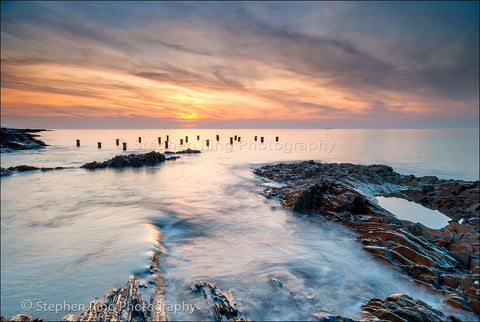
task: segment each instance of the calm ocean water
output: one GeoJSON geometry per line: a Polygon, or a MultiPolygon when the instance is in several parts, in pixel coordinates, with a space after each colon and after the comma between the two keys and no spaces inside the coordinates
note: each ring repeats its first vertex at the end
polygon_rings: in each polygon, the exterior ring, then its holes
{"type": "MultiPolygon", "coordinates": [[[[423,292],[395,271],[377,262],[364,252],[348,230],[334,224],[313,223],[280,207],[259,194],[266,184],[252,173],[252,169],[266,163],[282,161],[315,160],[326,162],[378,163],[390,165],[400,173],[470,180],[479,180],[479,147],[478,130],[56,130],[41,133],[42,139],[50,146],[45,149],[1,154],[2,168],[23,164],[38,166],[65,166],[65,171],[18,173],[1,179],[1,314],[7,317],[22,313],[49,319],[61,318],[69,312],[46,311],[43,304],[88,304],[90,300],[102,297],[113,288],[121,286],[134,274],[143,282],[150,258],[158,240],[169,250],[164,262],[168,303],[203,303],[203,297],[189,292],[189,285],[198,280],[215,281],[223,291],[232,290],[234,298],[243,303],[249,319],[312,319],[311,313],[325,308],[334,313],[355,317],[360,305],[372,297],[384,297],[394,293],[406,293],[438,306],[443,298],[423,292]],[[157,144],[157,136],[164,140],[167,133],[170,137],[170,150],[180,150],[179,139],[188,136],[190,147],[203,150],[201,155],[185,155],[176,161],[141,169],[87,171],[77,168],[86,162],[106,160],[118,154],[163,151],[157,144]],[[296,301],[291,301],[291,294],[277,294],[269,283],[270,276],[279,278],[287,289],[296,294],[296,301]],[[124,152],[114,144],[116,137],[128,143],[128,151],[124,152]],[[22,310],[23,300],[33,301],[31,311],[22,310]],[[229,136],[241,136],[241,141],[229,146],[229,136]],[[255,135],[265,137],[265,144],[253,141],[255,135]],[[75,146],[75,139],[81,139],[81,148],[75,146]],[[220,143],[215,141],[215,134],[220,134],[220,143]],[[102,149],[97,149],[97,141],[102,141],[102,149]],[[210,139],[210,147],[205,146],[205,139],[210,139]]],[[[208,312],[196,311],[193,315],[186,312],[170,313],[172,319],[209,319],[208,312]]]]}

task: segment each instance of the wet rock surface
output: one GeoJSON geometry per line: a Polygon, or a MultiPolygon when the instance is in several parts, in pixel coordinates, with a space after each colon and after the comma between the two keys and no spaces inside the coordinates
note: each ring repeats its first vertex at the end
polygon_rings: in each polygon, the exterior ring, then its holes
{"type": "Polygon", "coordinates": [[[0,130],[0,150],[2,153],[17,150],[35,149],[42,148],[48,145],[42,141],[35,138],[39,136],[31,133],[36,133],[46,131],[45,129],[15,129],[5,128],[1,127],[0,130]]]}
{"type": "MultiPolygon", "coordinates": [[[[159,266],[159,260],[166,250],[159,244],[158,250],[153,254],[149,270],[150,273],[154,279],[153,291],[149,302],[144,300],[136,285],[135,278],[132,276],[130,280],[123,286],[113,290],[102,300],[96,300],[92,301],[87,309],[81,315],[79,319],[76,319],[75,315],[67,315],[64,319],[68,318],[73,321],[143,321],[147,322],[154,321],[167,321],[168,317],[165,308],[166,284],[159,266]]],[[[139,284],[139,287],[146,287],[145,285],[139,284]]]]}
{"type": "Polygon", "coordinates": [[[33,317],[23,314],[20,314],[16,315],[11,319],[10,320],[5,318],[2,316],[0,316],[0,322],[41,322],[44,320],[42,319],[37,317],[33,317]]]}
{"type": "Polygon", "coordinates": [[[459,309],[479,313],[479,228],[478,189],[478,182],[443,180],[433,177],[423,177],[407,176],[396,173],[392,168],[383,165],[323,164],[310,161],[299,163],[268,165],[254,171],[258,175],[286,185],[279,187],[269,187],[264,191],[265,197],[277,197],[283,205],[295,211],[301,211],[325,220],[339,222],[355,231],[365,250],[383,262],[394,267],[411,278],[416,283],[436,292],[447,295],[446,305],[459,309]],[[415,191],[415,198],[423,200],[423,204],[440,210],[453,219],[460,219],[461,224],[453,221],[441,229],[431,229],[421,224],[398,219],[375,202],[373,196],[394,194],[405,199],[413,199],[411,191],[415,191]],[[451,200],[449,211],[443,209],[447,204],[446,200],[451,200]],[[458,197],[462,196],[461,201],[456,203],[458,197]],[[427,197],[421,197],[420,193],[424,193],[427,197]],[[464,203],[474,206],[465,207],[464,203]]]}
{"type": "Polygon", "coordinates": [[[82,168],[93,170],[93,169],[110,168],[138,167],[149,166],[153,166],[166,161],[165,155],[158,152],[153,151],[143,154],[139,154],[119,155],[109,160],[103,162],[99,162],[95,161],[87,163],[80,167],[82,168]]]}
{"type": "Polygon", "coordinates": [[[39,167],[24,165],[20,165],[18,166],[6,168],[1,168],[0,176],[8,176],[15,172],[20,172],[35,171],[39,170],[44,172],[47,171],[60,170],[65,168],[63,167],[39,167]]]}
{"type": "Polygon", "coordinates": [[[119,288],[115,289],[102,300],[98,300],[92,301],[88,308],[82,314],[79,320],[84,321],[149,321],[150,312],[148,310],[148,306],[139,293],[135,284],[135,279],[133,276],[127,283],[127,284],[119,288]]]}
{"type": "Polygon", "coordinates": [[[420,300],[416,300],[404,294],[393,294],[383,300],[374,298],[362,306],[362,314],[367,317],[375,317],[381,320],[402,322],[415,321],[435,322],[444,321],[458,321],[455,317],[451,316],[449,317],[420,300]]]}
{"type": "Polygon", "coordinates": [[[227,297],[214,283],[209,283],[200,281],[194,284],[190,289],[194,292],[202,292],[206,299],[207,299],[208,305],[212,308],[214,320],[217,321],[247,321],[244,316],[240,307],[240,304],[236,302],[232,299],[227,297]]]}
{"type": "Polygon", "coordinates": [[[198,154],[202,152],[200,150],[196,150],[188,148],[189,149],[174,152],[172,151],[166,151],[163,153],[168,154],[198,154]]]}
{"type": "MultiPolygon", "coordinates": [[[[446,180],[433,176],[417,177],[413,175],[405,175],[395,172],[391,167],[384,165],[358,165],[347,163],[320,163],[312,161],[298,163],[267,165],[255,170],[255,174],[262,176],[274,181],[298,186],[303,184],[309,185],[320,179],[328,179],[332,181],[342,183],[361,191],[366,194],[374,196],[394,196],[417,202],[430,209],[437,209],[451,218],[457,220],[462,218],[467,219],[471,217],[480,218],[480,181],[446,180]]],[[[272,197],[282,192],[281,188],[269,191],[272,197]]]]}

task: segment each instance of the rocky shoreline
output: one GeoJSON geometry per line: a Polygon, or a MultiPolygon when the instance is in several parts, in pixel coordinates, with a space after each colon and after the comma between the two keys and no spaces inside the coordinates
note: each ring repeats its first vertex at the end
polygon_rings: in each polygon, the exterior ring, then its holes
{"type": "MultiPolygon", "coordinates": [[[[166,161],[174,161],[181,157],[174,154],[197,154],[202,152],[198,150],[186,149],[188,150],[179,151],[175,152],[167,151],[163,153],[152,151],[148,153],[140,154],[118,155],[111,159],[101,162],[95,161],[84,164],[80,167],[88,170],[92,170],[106,168],[117,168],[115,169],[130,167],[137,168],[145,166],[153,166],[166,161]]],[[[15,172],[23,172],[40,170],[44,172],[48,171],[66,169],[63,167],[38,167],[26,165],[20,165],[15,167],[1,168],[0,176],[8,176],[15,172]]]]}
{"type": "MultiPolygon", "coordinates": [[[[396,173],[391,167],[380,165],[326,164],[309,161],[299,163],[267,165],[255,170],[255,174],[284,185],[280,187],[269,187],[263,192],[267,198],[278,198],[283,205],[297,212],[306,212],[317,219],[328,221],[336,221],[348,227],[357,233],[357,238],[362,244],[365,250],[383,262],[394,267],[407,276],[414,282],[427,288],[432,291],[447,295],[445,304],[458,309],[480,314],[479,295],[479,247],[480,185],[478,181],[441,180],[436,177],[418,177],[396,173]],[[431,209],[437,209],[452,219],[451,223],[441,229],[430,229],[421,224],[398,219],[392,214],[379,206],[374,200],[374,196],[393,196],[415,201],[431,209]]],[[[363,312],[368,316],[371,312],[367,310],[363,312]]]]}
{"type": "Polygon", "coordinates": [[[31,133],[36,133],[48,130],[44,129],[23,129],[5,128],[1,127],[0,130],[0,153],[8,152],[16,150],[20,150],[33,149],[43,148],[48,145],[40,140],[36,139],[39,135],[31,133]]]}
{"type": "MultiPolygon", "coordinates": [[[[267,182],[276,182],[277,186],[270,186],[263,191],[266,198],[276,198],[286,207],[294,211],[303,213],[314,222],[336,221],[351,229],[366,252],[396,269],[413,282],[431,291],[445,296],[444,307],[479,315],[480,274],[479,257],[480,246],[479,229],[480,205],[479,201],[480,185],[478,181],[443,180],[436,177],[418,177],[396,173],[390,166],[378,165],[328,164],[307,161],[297,163],[267,165],[253,171],[267,182]],[[374,196],[393,196],[415,201],[431,209],[437,209],[452,219],[450,223],[441,229],[431,229],[421,224],[399,219],[376,203],[374,196]]],[[[168,313],[164,310],[165,304],[166,285],[161,270],[161,260],[167,251],[159,244],[158,251],[153,255],[149,271],[154,280],[152,295],[149,302],[143,299],[133,277],[122,287],[113,290],[104,299],[92,301],[88,309],[79,316],[71,315],[64,316],[64,321],[94,321],[113,320],[136,321],[168,321],[168,313]]],[[[406,294],[393,294],[384,299],[372,298],[361,307],[362,321],[460,321],[458,317],[438,311],[419,299],[415,299],[406,294]]],[[[248,321],[248,314],[239,303],[229,297],[212,281],[198,281],[192,285],[191,291],[204,296],[212,321],[248,321]]],[[[123,166],[136,166],[138,162],[152,164],[165,161],[165,156],[153,151],[141,157],[123,156],[122,160],[111,159],[101,163],[94,163],[94,169],[99,168],[123,166]]],[[[321,321],[355,321],[351,318],[324,311],[312,313],[312,318],[321,321]]],[[[277,277],[267,281],[277,290],[292,294],[277,277]]],[[[11,321],[42,321],[25,315],[17,315],[11,321]]]]}

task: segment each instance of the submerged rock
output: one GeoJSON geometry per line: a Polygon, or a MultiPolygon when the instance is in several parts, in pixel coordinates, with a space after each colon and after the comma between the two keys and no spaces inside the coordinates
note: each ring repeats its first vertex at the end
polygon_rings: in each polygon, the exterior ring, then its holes
{"type": "Polygon", "coordinates": [[[423,177],[407,176],[396,173],[390,167],[379,165],[368,166],[347,164],[323,164],[311,161],[291,164],[268,165],[255,170],[256,174],[287,185],[280,187],[270,187],[264,191],[266,197],[277,196],[283,205],[295,211],[308,211],[313,216],[320,216],[327,220],[339,222],[355,231],[365,250],[383,262],[393,266],[403,273],[411,277],[414,282],[435,291],[452,295],[452,299],[446,303],[461,309],[478,312],[478,288],[474,287],[480,276],[472,272],[479,269],[479,211],[477,207],[463,207],[464,202],[474,205],[478,200],[478,182],[457,182],[442,180],[435,177],[423,177]],[[395,193],[401,197],[406,198],[408,189],[431,194],[437,191],[437,199],[431,198],[424,202],[435,204],[434,200],[455,200],[442,205],[449,205],[453,208],[444,213],[448,216],[454,211],[453,219],[463,218],[463,223],[451,223],[441,229],[431,229],[421,224],[399,219],[373,201],[371,194],[378,195],[395,193]],[[454,201],[464,194],[460,202],[454,201]]]}
{"type": "Polygon", "coordinates": [[[134,167],[151,166],[158,164],[165,161],[166,159],[164,154],[158,152],[152,151],[152,152],[141,154],[118,155],[111,159],[103,162],[99,162],[95,161],[88,163],[84,164],[81,168],[89,169],[112,168],[134,167]]]}
{"type": "Polygon", "coordinates": [[[11,175],[11,171],[8,169],[1,167],[0,174],[0,176],[7,176],[11,175]]]}
{"type": "Polygon", "coordinates": [[[221,292],[217,286],[213,283],[201,282],[201,281],[194,284],[191,288],[192,291],[197,292],[202,291],[204,295],[207,300],[208,304],[213,310],[213,316],[215,321],[246,321],[243,313],[240,308],[239,304],[231,299],[227,298],[227,296],[221,292]]]}
{"type": "Polygon", "coordinates": [[[54,167],[56,168],[48,167],[39,167],[24,165],[18,165],[20,166],[11,167],[7,168],[9,169],[1,168],[1,176],[11,175],[12,172],[23,172],[40,170],[41,171],[47,171],[60,170],[65,168],[63,167],[54,167]]]}
{"type": "Polygon", "coordinates": [[[35,138],[40,135],[30,134],[47,130],[41,129],[17,129],[5,128],[1,127],[0,130],[0,152],[7,152],[11,150],[21,150],[42,148],[48,145],[44,143],[44,142],[35,138]]]}

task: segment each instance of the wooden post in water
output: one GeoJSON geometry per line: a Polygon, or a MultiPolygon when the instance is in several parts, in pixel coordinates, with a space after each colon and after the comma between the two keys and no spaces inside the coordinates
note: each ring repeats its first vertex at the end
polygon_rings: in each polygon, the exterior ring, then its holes
{"type": "Polygon", "coordinates": [[[237,141],[237,135],[234,136],[235,141],[237,141]]]}
{"type": "Polygon", "coordinates": [[[219,135],[216,135],[216,139],[218,143],[219,140],[219,135]]]}
{"type": "Polygon", "coordinates": [[[230,144],[233,144],[233,137],[230,137],[230,144]]]}
{"type": "Polygon", "coordinates": [[[118,147],[119,143],[119,139],[116,139],[116,144],[118,147]]]}
{"type": "Polygon", "coordinates": [[[161,137],[158,137],[158,144],[161,144],[161,137]]]}
{"type": "Polygon", "coordinates": [[[78,138],[76,141],[76,146],[79,147],[80,147],[80,141],[78,138]]]}
{"type": "Polygon", "coordinates": [[[183,145],[183,139],[180,139],[180,145],[183,145]]]}
{"type": "Polygon", "coordinates": [[[165,144],[165,149],[168,149],[168,140],[164,142],[165,144]]]}
{"type": "Polygon", "coordinates": [[[241,139],[239,135],[238,140],[239,143],[241,139]]]}
{"type": "Polygon", "coordinates": [[[276,142],[278,142],[279,141],[279,137],[277,135],[276,137],[276,142]]]}
{"type": "Polygon", "coordinates": [[[208,148],[209,144],[209,139],[207,139],[206,141],[206,145],[208,148]]]}
{"type": "Polygon", "coordinates": [[[257,136],[256,137],[255,135],[254,140],[257,141],[257,136]]]}
{"type": "Polygon", "coordinates": [[[101,149],[101,142],[97,142],[98,149],[101,149]]]}
{"type": "Polygon", "coordinates": [[[200,140],[200,136],[198,134],[197,137],[197,141],[200,140]]]}
{"type": "Polygon", "coordinates": [[[166,135],[166,140],[168,143],[169,139],[169,135],[166,135]]]}
{"type": "Polygon", "coordinates": [[[127,143],[125,142],[121,143],[123,144],[123,151],[126,151],[127,149],[127,143]]]}
{"type": "Polygon", "coordinates": [[[259,138],[261,139],[261,143],[264,143],[264,137],[259,138]]]}
{"type": "Polygon", "coordinates": [[[141,143],[142,141],[141,142],[141,137],[138,137],[138,142],[141,143]]]}
{"type": "Polygon", "coordinates": [[[188,136],[185,136],[185,142],[188,143],[188,136]]]}

